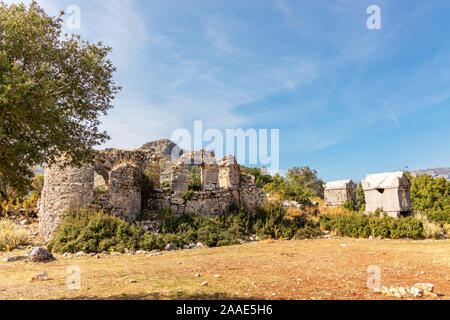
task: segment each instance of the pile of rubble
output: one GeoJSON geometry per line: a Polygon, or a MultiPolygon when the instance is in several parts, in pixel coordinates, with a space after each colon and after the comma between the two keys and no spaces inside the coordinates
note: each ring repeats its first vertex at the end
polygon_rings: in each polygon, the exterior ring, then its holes
{"type": "Polygon", "coordinates": [[[427,297],[432,298],[436,298],[440,296],[433,292],[435,285],[428,283],[416,283],[414,286],[405,288],[403,287],[397,287],[391,286],[390,288],[384,287],[380,288],[375,288],[374,291],[376,293],[380,293],[390,297],[403,298],[410,296],[417,298],[427,297]]]}

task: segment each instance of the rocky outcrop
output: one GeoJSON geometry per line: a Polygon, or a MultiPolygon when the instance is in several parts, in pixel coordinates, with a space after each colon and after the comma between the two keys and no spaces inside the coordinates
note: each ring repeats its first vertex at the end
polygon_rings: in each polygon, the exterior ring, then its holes
{"type": "Polygon", "coordinates": [[[163,139],[155,141],[149,142],[143,145],[138,151],[142,151],[147,153],[151,153],[157,156],[166,161],[173,162],[177,162],[179,158],[184,152],[178,145],[171,141],[166,139],[163,139]]]}

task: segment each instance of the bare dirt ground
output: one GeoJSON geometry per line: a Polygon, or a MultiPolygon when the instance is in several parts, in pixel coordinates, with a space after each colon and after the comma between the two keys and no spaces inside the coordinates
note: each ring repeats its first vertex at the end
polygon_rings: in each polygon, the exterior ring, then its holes
{"type": "Polygon", "coordinates": [[[64,258],[57,255],[57,261],[46,264],[34,264],[26,262],[0,262],[0,299],[295,299],[378,299],[398,299],[378,294],[367,288],[368,267],[373,265],[381,268],[381,286],[410,287],[419,282],[435,284],[435,293],[441,294],[438,299],[450,299],[450,241],[370,240],[342,239],[332,239],[293,241],[267,241],[238,246],[169,252],[163,252],[161,256],[131,255],[112,256],[107,254],[98,259],[91,257],[64,258]],[[78,266],[81,271],[81,290],[67,290],[68,266],[78,266]],[[43,271],[48,273],[50,280],[31,282],[32,276],[43,271]],[[207,285],[202,285],[207,280],[207,285]]]}

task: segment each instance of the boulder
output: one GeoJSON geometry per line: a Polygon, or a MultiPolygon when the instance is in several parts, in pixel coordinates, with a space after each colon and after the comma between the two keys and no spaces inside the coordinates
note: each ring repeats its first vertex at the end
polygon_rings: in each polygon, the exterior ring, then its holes
{"type": "Polygon", "coordinates": [[[42,262],[47,263],[45,262],[50,262],[56,260],[52,254],[45,249],[40,247],[39,247],[32,249],[32,250],[29,257],[29,261],[38,263],[42,262]]]}

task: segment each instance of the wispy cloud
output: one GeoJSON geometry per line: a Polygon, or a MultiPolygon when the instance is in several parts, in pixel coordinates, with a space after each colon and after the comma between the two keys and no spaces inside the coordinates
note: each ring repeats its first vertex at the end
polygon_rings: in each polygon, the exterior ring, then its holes
{"type": "Polygon", "coordinates": [[[388,115],[398,128],[399,127],[400,127],[399,121],[397,116],[391,108],[389,108],[385,100],[381,99],[382,104],[385,111],[387,111],[388,115]]]}
{"type": "Polygon", "coordinates": [[[236,52],[237,48],[232,45],[226,32],[230,29],[230,25],[224,23],[217,17],[210,17],[208,20],[206,30],[206,37],[211,41],[213,45],[219,52],[227,54],[232,54],[236,52]]]}

